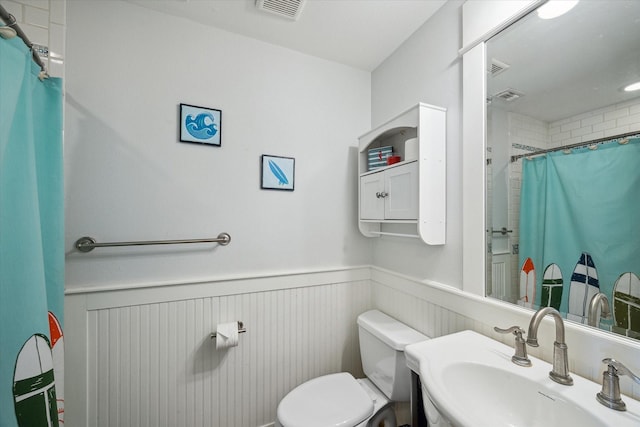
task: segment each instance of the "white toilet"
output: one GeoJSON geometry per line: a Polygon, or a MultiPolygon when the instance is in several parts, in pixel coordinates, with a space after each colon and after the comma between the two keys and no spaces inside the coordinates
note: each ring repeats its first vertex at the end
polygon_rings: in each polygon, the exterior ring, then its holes
{"type": "Polygon", "coordinates": [[[357,380],[349,373],[330,374],[310,380],[298,386],[284,397],[278,406],[276,427],[396,427],[396,418],[392,405],[393,401],[408,401],[410,397],[410,372],[406,365],[404,350],[406,345],[426,340],[428,337],[377,310],[370,310],[358,316],[360,350],[363,368],[367,378],[357,380]]]}

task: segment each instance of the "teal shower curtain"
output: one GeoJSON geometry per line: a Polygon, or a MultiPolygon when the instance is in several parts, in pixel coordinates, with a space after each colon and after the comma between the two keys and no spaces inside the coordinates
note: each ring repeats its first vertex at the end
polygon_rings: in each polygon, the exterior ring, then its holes
{"type": "MultiPolygon", "coordinates": [[[[523,168],[521,194],[519,255],[520,267],[530,258],[535,269],[535,306],[555,306],[570,319],[585,323],[590,299],[597,292],[603,292],[613,306],[614,302],[615,285],[623,275],[638,277],[640,268],[640,138],[631,138],[623,146],[616,140],[598,145],[596,149],[580,148],[567,155],[560,151],[532,159],[523,159],[523,168]]],[[[635,284],[618,287],[618,295],[632,300],[637,299],[637,279],[635,284]]]]}
{"type": "Polygon", "coordinates": [[[39,69],[32,60],[30,52],[19,38],[7,40],[0,39],[0,427],[28,426],[33,427],[62,425],[64,413],[63,398],[63,300],[64,264],[62,138],[62,99],[61,80],[53,78],[42,81],[38,79],[39,69]]]}

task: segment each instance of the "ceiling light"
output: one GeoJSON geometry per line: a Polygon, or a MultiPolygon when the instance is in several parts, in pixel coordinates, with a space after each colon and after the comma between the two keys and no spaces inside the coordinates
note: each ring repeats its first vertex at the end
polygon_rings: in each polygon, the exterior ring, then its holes
{"type": "Polygon", "coordinates": [[[640,90],[640,81],[633,83],[626,86],[623,90],[626,92],[630,92],[640,90]]]}
{"type": "Polygon", "coordinates": [[[562,15],[566,13],[574,7],[578,2],[578,0],[551,0],[536,10],[540,19],[552,19],[562,15]]]}

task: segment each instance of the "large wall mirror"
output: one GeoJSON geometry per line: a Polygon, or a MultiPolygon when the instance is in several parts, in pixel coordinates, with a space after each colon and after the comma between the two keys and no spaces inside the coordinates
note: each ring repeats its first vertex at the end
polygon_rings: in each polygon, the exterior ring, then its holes
{"type": "Polygon", "coordinates": [[[640,90],[632,91],[624,88],[640,81],[640,1],[582,1],[562,15],[548,20],[533,11],[486,42],[486,232],[486,296],[534,309],[544,306],[555,306],[567,319],[640,340],[640,90]]]}

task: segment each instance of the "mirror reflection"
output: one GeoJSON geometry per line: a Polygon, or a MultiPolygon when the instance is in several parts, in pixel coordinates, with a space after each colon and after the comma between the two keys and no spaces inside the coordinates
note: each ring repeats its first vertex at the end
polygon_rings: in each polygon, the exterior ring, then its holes
{"type": "Polygon", "coordinates": [[[544,306],[556,307],[568,319],[630,337],[640,339],[640,122],[640,90],[630,90],[629,86],[640,81],[640,1],[601,2],[582,0],[561,16],[543,19],[538,11],[534,11],[487,42],[487,263],[487,296],[534,309],[544,306]]]}

